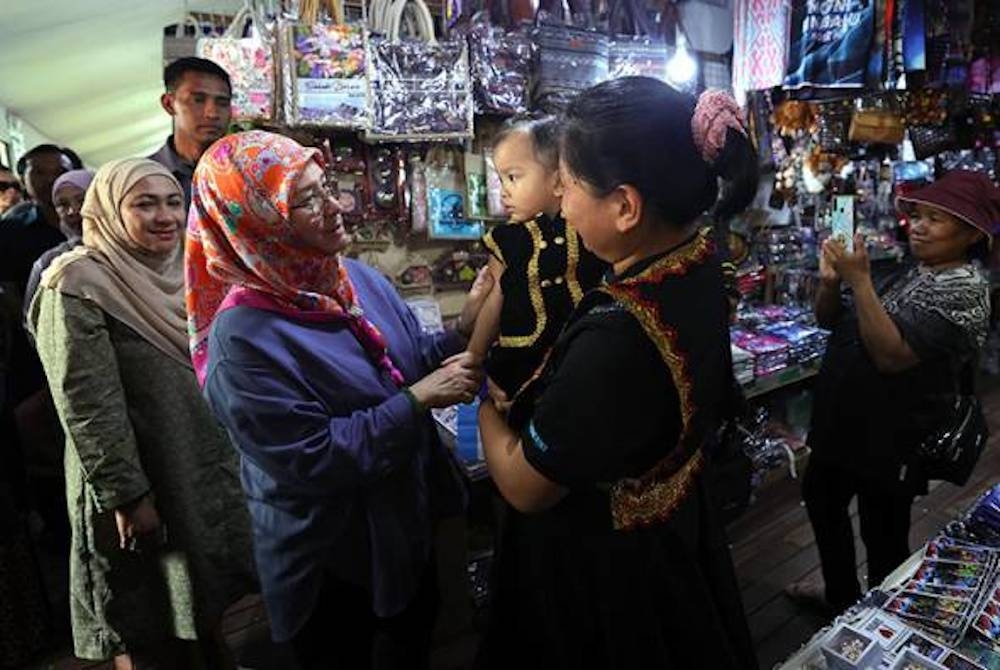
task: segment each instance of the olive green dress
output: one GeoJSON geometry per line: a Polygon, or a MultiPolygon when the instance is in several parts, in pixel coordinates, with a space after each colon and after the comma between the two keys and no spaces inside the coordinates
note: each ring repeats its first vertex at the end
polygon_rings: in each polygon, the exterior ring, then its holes
{"type": "Polygon", "coordinates": [[[201,395],[192,370],[166,355],[92,302],[45,288],[38,297],[36,329],[38,349],[67,438],[65,457],[68,508],[72,530],[70,565],[71,611],[76,656],[98,660],[173,638],[192,640],[214,628],[226,608],[246,593],[256,590],[248,512],[239,482],[238,456],[215,421],[201,395]],[[120,549],[113,510],[149,492],[153,494],[155,506],[167,531],[167,544],[159,549],[136,554],[120,549]]]}

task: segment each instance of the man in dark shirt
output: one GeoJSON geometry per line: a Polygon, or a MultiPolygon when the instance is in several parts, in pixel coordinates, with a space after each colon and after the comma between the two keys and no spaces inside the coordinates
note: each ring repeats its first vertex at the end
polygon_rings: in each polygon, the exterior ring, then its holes
{"type": "Polygon", "coordinates": [[[165,92],[161,97],[161,104],[166,112],[173,118],[173,132],[161,149],[149,157],[165,166],[178,180],[184,190],[186,207],[190,206],[192,176],[198,161],[207,148],[226,133],[231,118],[231,84],[228,74],[213,61],[191,57],[176,60],[164,69],[165,92]]]}
{"type": "Polygon", "coordinates": [[[23,200],[23,195],[19,181],[9,169],[0,163],[0,216],[23,200]]]}
{"type": "MultiPolygon", "coordinates": [[[[68,526],[61,469],[61,453],[63,438],[41,366],[21,324],[21,314],[26,286],[33,264],[43,253],[65,241],[52,197],[52,187],[58,177],[69,170],[83,168],[80,159],[73,151],[50,144],[43,144],[33,148],[21,157],[15,167],[31,199],[14,206],[0,218],[0,282],[4,299],[0,300],[0,322],[9,338],[4,347],[7,360],[3,374],[0,410],[0,460],[17,463],[23,461],[32,473],[27,490],[31,492],[32,504],[45,522],[45,537],[61,547],[68,541],[68,526]]],[[[24,481],[23,472],[16,474],[22,485],[24,481]]]]}
{"type": "Polygon", "coordinates": [[[65,238],[59,228],[59,218],[52,201],[52,185],[58,177],[69,170],[83,168],[78,156],[70,150],[49,144],[43,144],[33,148],[17,161],[17,171],[26,188],[31,200],[22,202],[5,212],[0,221],[0,282],[13,283],[17,288],[18,297],[22,295],[34,261],[47,250],[63,242],[65,238]]]}

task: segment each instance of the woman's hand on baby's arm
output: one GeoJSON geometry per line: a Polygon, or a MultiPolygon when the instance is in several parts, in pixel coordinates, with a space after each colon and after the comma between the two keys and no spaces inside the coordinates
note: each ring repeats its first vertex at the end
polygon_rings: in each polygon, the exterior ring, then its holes
{"type": "Polygon", "coordinates": [[[411,386],[409,390],[420,405],[426,409],[447,407],[455,404],[472,402],[482,384],[483,376],[482,366],[470,352],[462,352],[444,361],[440,367],[411,386]]]}

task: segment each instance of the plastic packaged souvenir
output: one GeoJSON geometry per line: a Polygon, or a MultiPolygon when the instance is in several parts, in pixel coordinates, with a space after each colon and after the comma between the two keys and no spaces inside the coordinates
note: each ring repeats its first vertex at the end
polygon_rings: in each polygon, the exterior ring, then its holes
{"type": "Polygon", "coordinates": [[[785,369],[788,364],[789,345],[781,339],[768,335],[758,335],[750,334],[747,336],[737,335],[733,341],[736,345],[750,353],[755,357],[755,376],[760,377],[768,376],[785,369]]]}
{"type": "Polygon", "coordinates": [[[987,546],[992,547],[1000,547],[1000,485],[995,485],[981,496],[963,518],[952,522],[945,529],[946,534],[952,538],[987,546]]]}
{"type": "Polygon", "coordinates": [[[453,41],[430,44],[420,41],[394,42],[380,38],[370,40],[371,67],[370,79],[375,115],[371,137],[377,139],[417,140],[424,139],[458,139],[471,137],[473,109],[469,76],[467,48],[464,43],[453,41]]]}
{"type": "Polygon", "coordinates": [[[954,652],[949,652],[940,662],[943,667],[949,670],[987,670],[982,666],[954,652]]]}
{"type": "Polygon", "coordinates": [[[410,201],[410,212],[411,232],[418,233],[426,233],[428,225],[427,201],[427,187],[425,169],[425,164],[419,156],[411,156],[410,161],[410,168],[408,172],[408,177],[410,201]]]}
{"type": "Polygon", "coordinates": [[[533,45],[525,34],[508,30],[492,24],[485,13],[477,13],[472,19],[468,33],[469,53],[476,111],[483,114],[511,115],[526,112],[529,104],[529,90],[533,45]]]}
{"type": "Polygon", "coordinates": [[[557,113],[563,110],[578,93],[608,78],[609,58],[609,41],[607,35],[590,30],[574,27],[552,17],[546,11],[539,11],[535,27],[529,32],[536,49],[536,68],[532,96],[536,106],[550,113],[557,113]]]}
{"type": "Polygon", "coordinates": [[[365,128],[369,126],[366,73],[365,31],[360,24],[299,23],[284,24],[282,32],[285,46],[287,81],[286,91],[290,123],[354,129],[365,128]]]}
{"type": "Polygon", "coordinates": [[[735,345],[731,345],[731,352],[734,376],[739,384],[746,385],[752,382],[754,378],[754,357],[749,353],[735,345]]]}
{"type": "Polygon", "coordinates": [[[359,224],[363,221],[367,202],[369,198],[367,180],[365,176],[367,169],[363,147],[359,142],[340,139],[331,150],[331,159],[327,167],[327,178],[329,183],[335,185],[338,195],[338,200],[345,223],[354,226],[359,224]]]}
{"type": "Polygon", "coordinates": [[[477,240],[483,236],[483,225],[481,221],[470,220],[465,213],[466,203],[465,181],[459,166],[459,155],[457,150],[439,147],[429,153],[425,170],[428,204],[428,234],[431,238],[477,240]]]}
{"type": "Polygon", "coordinates": [[[464,159],[467,199],[468,217],[476,219],[483,219],[488,217],[487,198],[486,165],[482,154],[474,153],[466,153],[464,159]]]}
{"type": "Polygon", "coordinates": [[[789,344],[789,362],[793,363],[802,364],[821,358],[825,352],[828,336],[825,331],[790,321],[763,327],[763,331],[767,334],[780,338],[789,344]]]}
{"type": "Polygon", "coordinates": [[[828,667],[832,670],[849,670],[878,667],[883,655],[882,647],[872,638],[850,627],[842,625],[837,628],[821,646],[828,667]]]}
{"type": "Polygon", "coordinates": [[[420,18],[421,39],[399,39],[403,11],[398,12],[391,35],[384,37],[372,37],[369,41],[369,83],[374,113],[372,128],[368,135],[371,140],[416,141],[435,139],[463,139],[472,137],[474,112],[467,43],[463,40],[436,41],[429,10],[422,0],[409,0],[420,18]]]}
{"type": "Polygon", "coordinates": [[[870,616],[860,623],[856,624],[857,629],[876,640],[886,650],[894,649],[908,633],[907,627],[898,620],[888,616],[878,610],[873,609],[870,616]]]}
{"type": "Polygon", "coordinates": [[[492,152],[487,152],[485,155],[487,202],[487,213],[492,218],[506,218],[507,213],[503,203],[502,192],[502,181],[494,162],[492,152]]]}
{"type": "Polygon", "coordinates": [[[917,632],[911,632],[902,645],[900,649],[913,649],[923,656],[935,660],[942,659],[947,652],[947,649],[937,642],[932,640],[917,632]]]}
{"type": "Polygon", "coordinates": [[[427,298],[418,298],[405,301],[417,319],[423,333],[430,334],[435,334],[444,332],[443,320],[439,304],[434,300],[427,298]]]}
{"type": "Polygon", "coordinates": [[[943,670],[943,666],[911,649],[904,649],[898,654],[896,659],[890,667],[890,670],[943,670]]]}

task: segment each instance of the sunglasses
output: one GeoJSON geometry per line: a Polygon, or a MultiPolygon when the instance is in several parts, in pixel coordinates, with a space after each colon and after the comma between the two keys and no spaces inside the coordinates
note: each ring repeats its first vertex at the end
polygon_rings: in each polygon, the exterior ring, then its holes
{"type": "Polygon", "coordinates": [[[17,182],[0,181],[0,191],[4,191],[12,188],[20,190],[20,184],[17,182]]]}

